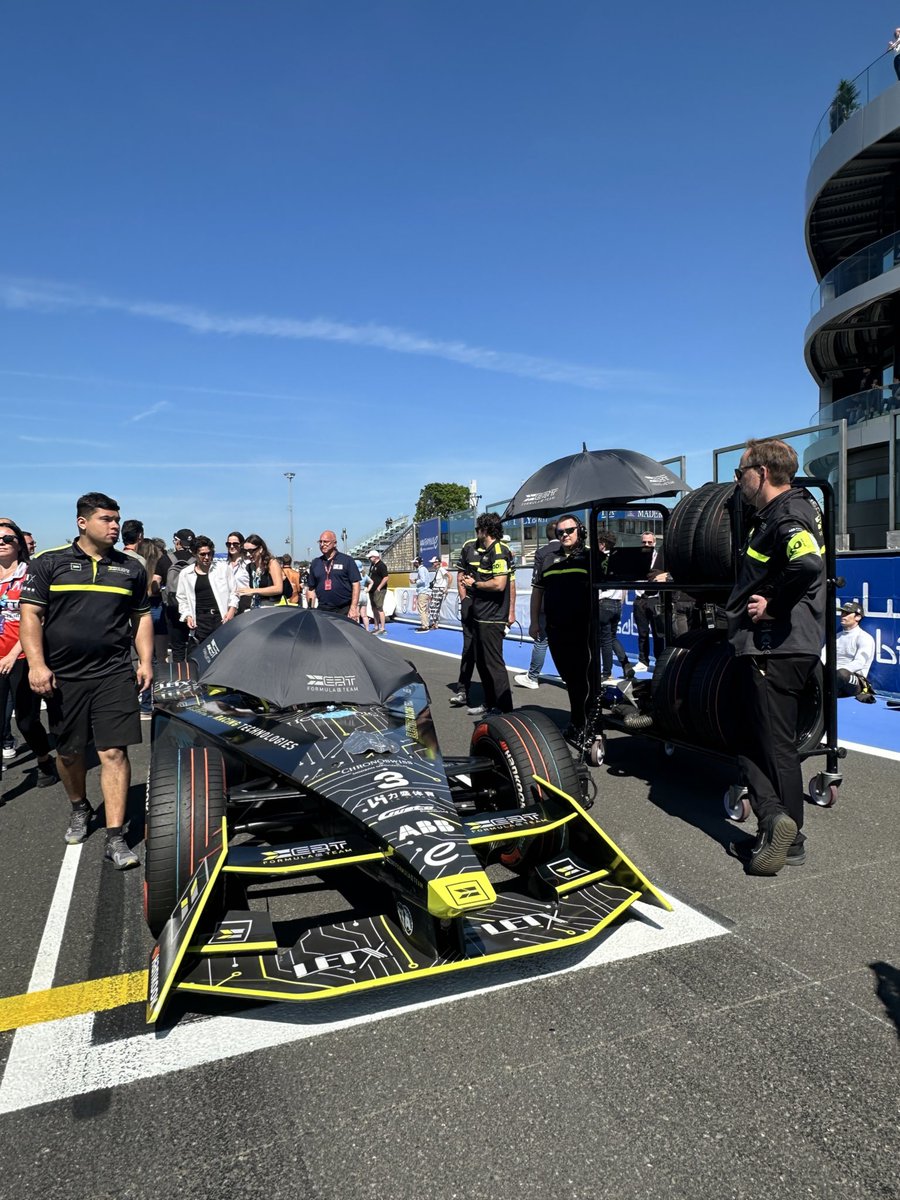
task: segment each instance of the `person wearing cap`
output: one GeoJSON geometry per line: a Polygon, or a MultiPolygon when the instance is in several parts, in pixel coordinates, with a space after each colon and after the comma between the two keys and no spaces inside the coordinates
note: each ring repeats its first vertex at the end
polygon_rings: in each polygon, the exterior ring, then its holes
{"type": "MultiPolygon", "coordinates": [[[[867,679],[875,654],[875,641],[871,634],[861,628],[861,622],[865,614],[862,605],[855,601],[848,601],[842,604],[840,611],[841,631],[836,640],[836,671],[837,693],[840,698],[854,697],[863,702],[872,703],[876,699],[867,679]]],[[[824,649],[821,654],[824,663],[824,649]]]]}
{"type": "Polygon", "coordinates": [[[749,875],[776,875],[786,864],[799,865],[805,860],[803,775],[797,747],[797,726],[800,700],[819,663],[824,634],[826,588],[822,512],[810,493],[791,484],[799,466],[796,450],[780,439],[749,439],[734,476],[740,496],[753,511],[738,559],[736,579],[726,604],[728,639],[736,655],[735,700],[744,704],[742,744],[737,747],[741,776],[758,823],[757,837],[729,844],[729,852],[743,862],[749,875]]]}
{"type": "Polygon", "coordinates": [[[369,561],[369,599],[372,616],[375,626],[372,632],[376,635],[385,635],[385,622],[384,603],[387,590],[389,572],[378,551],[373,549],[368,552],[367,557],[369,561]]]}
{"type": "Polygon", "coordinates": [[[430,585],[431,592],[428,610],[428,630],[438,630],[440,617],[443,600],[447,592],[449,577],[447,569],[443,566],[439,557],[435,556],[430,559],[429,565],[433,573],[430,585]]]}
{"type": "Polygon", "coordinates": [[[430,581],[428,571],[420,558],[416,557],[413,561],[413,568],[409,575],[410,585],[414,587],[419,618],[419,625],[416,631],[422,633],[427,632],[429,628],[429,617],[430,581]]]}

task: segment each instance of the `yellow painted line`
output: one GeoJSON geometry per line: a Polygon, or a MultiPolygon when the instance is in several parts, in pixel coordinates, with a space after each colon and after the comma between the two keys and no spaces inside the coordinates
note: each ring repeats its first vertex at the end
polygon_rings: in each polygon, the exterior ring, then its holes
{"type": "Polygon", "coordinates": [[[104,1011],[147,999],[147,971],[143,970],[0,999],[0,1032],[86,1013],[104,1011]]]}

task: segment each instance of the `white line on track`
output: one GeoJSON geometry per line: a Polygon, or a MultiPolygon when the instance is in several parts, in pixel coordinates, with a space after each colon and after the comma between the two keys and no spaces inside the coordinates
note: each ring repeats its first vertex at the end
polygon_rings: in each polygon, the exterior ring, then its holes
{"type": "MultiPolygon", "coordinates": [[[[310,1020],[305,1003],[275,1004],[257,1010],[259,1015],[224,1016],[183,1022],[172,1028],[96,1045],[92,1044],[94,1014],[89,1013],[22,1028],[16,1034],[0,1089],[0,1113],[7,1113],[104,1088],[114,1087],[297,1041],[521,985],[538,983],[542,979],[727,934],[728,930],[702,914],[674,900],[672,913],[640,903],[633,906],[635,917],[601,934],[588,953],[583,947],[546,956],[478,967],[463,973],[410,982],[383,991],[366,992],[334,1003],[333,1011],[341,1015],[332,1021],[310,1020]]],[[[314,1011],[321,1014],[327,1001],[318,1001],[314,1011]]]]}
{"type": "Polygon", "coordinates": [[[29,984],[27,989],[29,993],[47,989],[52,986],[59,955],[62,944],[83,844],[78,844],[66,848],[29,984]]]}
{"type": "Polygon", "coordinates": [[[895,761],[900,761],[900,752],[848,741],[838,738],[839,745],[850,750],[895,761]]]}

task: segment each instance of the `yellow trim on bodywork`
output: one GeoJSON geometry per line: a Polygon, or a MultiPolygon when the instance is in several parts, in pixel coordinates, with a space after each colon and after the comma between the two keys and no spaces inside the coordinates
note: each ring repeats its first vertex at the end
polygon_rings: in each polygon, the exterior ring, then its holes
{"type": "Polygon", "coordinates": [[[516,840],[522,837],[535,836],[550,832],[568,823],[576,818],[577,814],[573,812],[554,821],[507,831],[478,835],[468,839],[470,845],[484,844],[504,840],[516,840]]]}
{"type": "Polygon", "coordinates": [[[246,943],[206,943],[198,945],[192,945],[188,947],[190,953],[211,955],[218,954],[227,954],[236,955],[254,951],[261,952],[278,950],[277,940],[271,939],[266,941],[246,943]]]}
{"type": "Polygon", "coordinates": [[[386,919],[383,915],[379,918],[387,934],[404,956],[410,969],[415,969],[419,966],[411,957],[405,947],[397,938],[386,919]]]}
{"type": "Polygon", "coordinates": [[[576,799],[540,776],[534,774],[533,778],[540,786],[545,787],[574,807],[576,811],[595,831],[615,853],[617,858],[610,866],[610,876],[620,860],[641,882],[655,902],[667,911],[673,911],[673,906],[654,886],[629,858],[604,831],[576,799]]]}
{"type": "Polygon", "coordinates": [[[496,903],[497,897],[492,885],[484,871],[474,871],[427,881],[427,906],[429,913],[439,918],[449,918],[461,915],[464,911],[482,908],[496,903]]]}
{"type": "MultiPolygon", "coordinates": [[[[193,914],[189,919],[188,928],[174,961],[171,965],[166,979],[160,981],[160,988],[155,1006],[151,1008],[148,996],[146,1023],[154,1023],[161,1013],[174,982],[179,968],[187,952],[201,915],[216,883],[228,853],[227,820],[222,817],[221,845],[218,857],[212,866],[205,886],[195,906],[193,914]]],[[[194,881],[193,876],[186,891],[194,881]]]]}
{"type": "Polygon", "coordinates": [[[557,894],[562,895],[591,883],[597,882],[610,876],[610,871],[604,868],[570,881],[565,882],[556,886],[557,894]]]}
{"type": "MultiPolygon", "coordinates": [[[[632,904],[641,898],[641,892],[630,892],[625,900],[595,926],[581,934],[571,935],[561,940],[504,951],[429,967],[421,967],[401,975],[386,976],[336,987],[325,988],[293,997],[284,991],[270,992],[259,989],[242,989],[186,982],[177,985],[178,990],[225,994],[243,997],[286,1001],[312,1001],[329,998],[351,992],[371,989],[487,964],[570,947],[590,940],[611,924],[632,904]]],[[[279,980],[284,984],[291,981],[279,980]]]]}
{"type": "Polygon", "coordinates": [[[313,862],[282,866],[252,866],[226,865],[222,868],[225,873],[246,874],[252,873],[267,874],[285,874],[309,872],[315,872],[319,870],[364,862],[381,860],[390,857],[390,852],[375,852],[335,859],[327,859],[313,862]]]}

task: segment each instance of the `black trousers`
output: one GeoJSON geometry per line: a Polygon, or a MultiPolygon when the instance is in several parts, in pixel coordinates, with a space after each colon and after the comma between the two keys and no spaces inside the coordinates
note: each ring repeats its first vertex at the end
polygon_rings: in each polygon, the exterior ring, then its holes
{"type": "Polygon", "coordinates": [[[650,638],[652,632],[653,656],[658,659],[664,648],[663,618],[659,608],[659,597],[635,596],[633,611],[638,633],[638,660],[649,665],[650,638]]]}
{"type": "Polygon", "coordinates": [[[750,802],[757,819],[762,821],[785,810],[800,830],[804,815],[804,793],[801,763],[796,747],[799,700],[805,685],[815,670],[818,658],[810,655],[757,657],[746,655],[738,658],[738,677],[746,704],[746,742],[738,757],[743,781],[748,790],[750,802]]]}
{"type": "Polygon", "coordinates": [[[457,687],[459,691],[467,691],[472,679],[476,663],[474,624],[472,617],[472,597],[466,597],[460,603],[460,615],[463,639],[460,663],[460,668],[457,687]]]}
{"type": "MultiPolygon", "coordinates": [[[[47,734],[40,720],[40,706],[41,698],[31,690],[28,680],[28,667],[25,659],[18,659],[8,675],[0,675],[0,713],[5,712],[8,698],[12,698],[15,716],[19,731],[31,751],[39,758],[44,758],[51,752],[47,734]]],[[[0,773],[2,773],[2,759],[0,759],[0,773]]]]}
{"type": "Polygon", "coordinates": [[[572,724],[577,728],[584,727],[589,694],[591,655],[589,631],[586,624],[575,622],[564,626],[548,626],[547,633],[550,652],[557,669],[566,686],[569,697],[572,724]]]}
{"type": "Polygon", "coordinates": [[[166,617],[169,634],[169,643],[173,662],[186,662],[188,647],[192,632],[184,622],[178,618],[178,608],[168,605],[166,611],[166,617]]]}
{"type": "Polygon", "coordinates": [[[508,673],[503,655],[503,645],[505,633],[505,622],[473,621],[474,637],[475,661],[484,692],[484,705],[489,708],[496,708],[503,712],[512,711],[513,705],[508,673]]]}

